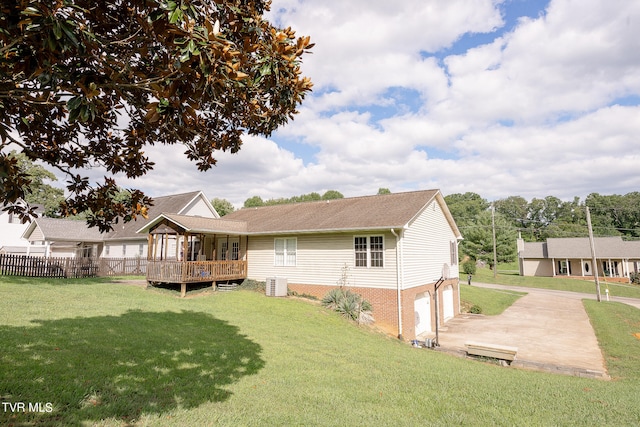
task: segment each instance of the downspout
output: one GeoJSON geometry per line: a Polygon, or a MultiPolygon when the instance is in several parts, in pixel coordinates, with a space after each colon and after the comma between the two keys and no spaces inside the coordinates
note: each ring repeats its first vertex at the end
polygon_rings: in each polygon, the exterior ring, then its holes
{"type": "Polygon", "coordinates": [[[396,270],[397,292],[397,301],[398,323],[398,339],[403,341],[403,337],[402,333],[403,331],[402,318],[402,303],[401,292],[403,279],[402,275],[401,262],[401,258],[402,252],[400,248],[401,237],[397,234],[393,228],[389,230],[396,238],[396,270]]]}

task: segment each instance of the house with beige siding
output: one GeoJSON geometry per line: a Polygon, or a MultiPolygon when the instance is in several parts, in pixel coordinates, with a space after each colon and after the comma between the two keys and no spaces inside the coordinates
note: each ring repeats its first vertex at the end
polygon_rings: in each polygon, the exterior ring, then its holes
{"type": "Polygon", "coordinates": [[[242,209],[218,219],[197,218],[183,215],[161,214],[138,231],[149,235],[149,256],[147,278],[150,282],[180,282],[185,293],[187,283],[233,277],[264,281],[268,278],[279,278],[286,281],[290,290],[322,298],[332,287],[345,286],[360,294],[373,305],[376,323],[407,339],[430,335],[437,326],[459,313],[458,262],[458,243],[462,237],[439,190],[429,190],[242,209]]]}
{"type": "Polygon", "coordinates": [[[26,253],[34,255],[61,257],[112,258],[146,258],[148,254],[147,237],[136,233],[138,229],[146,224],[158,214],[164,212],[210,218],[218,218],[219,216],[205,195],[200,191],[191,192],[154,198],[154,205],[149,208],[149,218],[138,217],[135,221],[114,224],[113,230],[107,233],[100,233],[97,228],[88,228],[85,221],[42,217],[37,218],[22,229],[22,241],[25,242],[26,253]]]}
{"type": "Polygon", "coordinates": [[[541,276],[554,277],[558,276],[571,277],[594,277],[594,272],[597,268],[598,276],[611,280],[628,282],[631,274],[640,272],[640,241],[626,241],[619,237],[594,237],[594,248],[596,263],[594,268],[590,243],[588,238],[550,238],[543,242],[524,242],[521,238],[517,241],[520,275],[525,276],[541,276]]]}

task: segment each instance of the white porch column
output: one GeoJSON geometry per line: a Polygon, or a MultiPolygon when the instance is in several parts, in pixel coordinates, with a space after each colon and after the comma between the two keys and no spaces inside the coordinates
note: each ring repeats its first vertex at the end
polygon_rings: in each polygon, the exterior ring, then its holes
{"type": "Polygon", "coordinates": [[[570,276],[570,268],[569,259],[565,259],[566,267],[566,276],[570,276]]]}
{"type": "Polygon", "coordinates": [[[585,274],[584,265],[584,260],[582,259],[580,259],[581,273],[581,274],[584,278],[585,274]]]}
{"type": "Polygon", "coordinates": [[[556,269],[555,258],[552,258],[553,275],[555,278],[556,274],[556,269]]]}

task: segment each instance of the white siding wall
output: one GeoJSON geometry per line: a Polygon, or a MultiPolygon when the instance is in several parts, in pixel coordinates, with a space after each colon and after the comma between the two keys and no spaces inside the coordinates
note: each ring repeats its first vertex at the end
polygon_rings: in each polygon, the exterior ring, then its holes
{"type": "Polygon", "coordinates": [[[181,210],[180,214],[184,215],[199,216],[209,218],[216,218],[212,212],[206,201],[199,197],[198,197],[182,210],[181,210]]]}
{"type": "Polygon", "coordinates": [[[362,233],[348,233],[278,236],[278,238],[297,238],[297,263],[296,267],[282,266],[274,266],[274,237],[250,236],[248,247],[248,275],[251,279],[263,281],[268,277],[286,277],[290,283],[336,286],[342,277],[343,267],[347,264],[347,285],[354,287],[396,288],[395,237],[388,232],[364,232],[362,233]],[[355,267],[354,242],[354,236],[364,236],[367,235],[383,235],[385,248],[384,261],[384,268],[373,268],[355,267]]]}
{"type": "Polygon", "coordinates": [[[10,223],[9,220],[10,215],[6,212],[0,212],[0,247],[5,246],[16,246],[27,247],[27,241],[21,238],[22,235],[29,225],[29,223],[22,224],[15,214],[13,217],[14,222],[10,223]]]}
{"type": "Polygon", "coordinates": [[[410,288],[435,282],[442,276],[444,263],[450,266],[449,278],[459,277],[458,263],[451,265],[451,242],[455,241],[456,237],[447,220],[445,215],[437,201],[434,201],[424,209],[404,233],[402,246],[403,256],[403,288],[410,288]]]}
{"type": "Polygon", "coordinates": [[[147,257],[148,249],[147,239],[124,241],[111,241],[105,242],[105,244],[100,255],[105,258],[134,258],[138,257],[145,258],[147,257]],[[140,256],[140,245],[143,244],[143,250],[140,256]],[[107,244],[109,246],[108,255],[106,248],[107,244]],[[127,246],[125,250],[123,250],[123,246],[127,246]]]}
{"type": "Polygon", "coordinates": [[[55,245],[51,246],[49,256],[54,257],[77,257],[77,250],[75,246],[60,246],[56,247],[55,245]]]}

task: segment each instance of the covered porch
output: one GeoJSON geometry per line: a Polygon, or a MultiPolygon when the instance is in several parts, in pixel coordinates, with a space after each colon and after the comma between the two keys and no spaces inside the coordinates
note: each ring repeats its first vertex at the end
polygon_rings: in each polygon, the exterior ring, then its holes
{"type": "Polygon", "coordinates": [[[148,258],[146,278],[148,284],[180,284],[182,298],[186,295],[188,284],[203,283],[211,283],[215,290],[217,283],[245,279],[247,274],[247,257],[246,250],[248,237],[242,234],[242,224],[216,219],[191,217],[163,214],[140,231],[148,230],[148,258]]]}

